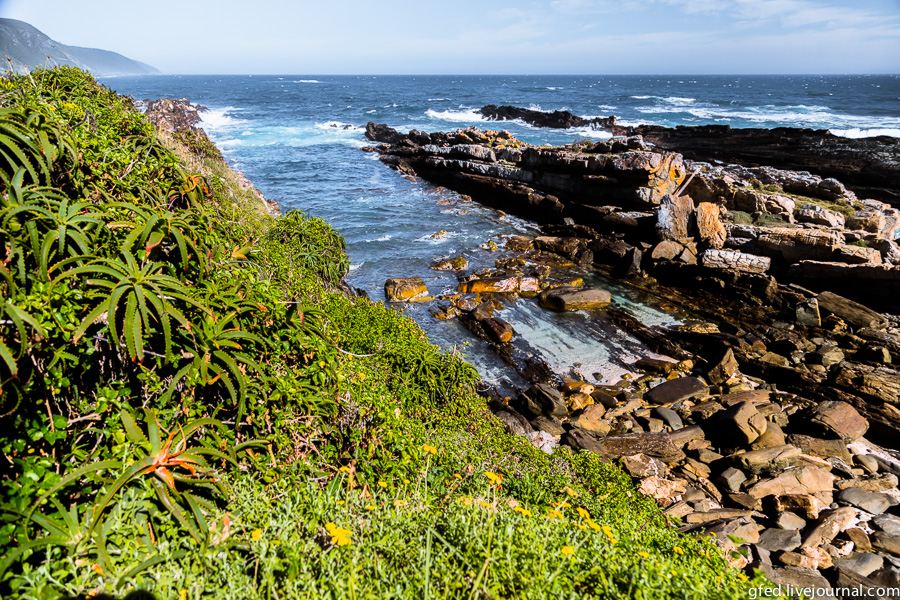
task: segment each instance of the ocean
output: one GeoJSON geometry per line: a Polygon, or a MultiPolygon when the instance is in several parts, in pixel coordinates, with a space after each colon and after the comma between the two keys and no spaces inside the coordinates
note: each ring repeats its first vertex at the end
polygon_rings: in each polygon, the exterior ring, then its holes
{"type": "MultiPolygon", "coordinates": [[[[734,127],[810,127],[847,137],[900,136],[900,76],[192,76],[165,75],[100,79],[108,87],[138,99],[182,97],[207,107],[202,125],[233,167],[244,172],[268,198],[277,200],[284,210],[298,209],[327,220],[346,238],[352,265],[347,282],[366,291],[375,301],[383,299],[383,283],[390,277],[422,276],[433,296],[456,289],[456,276],[428,268],[435,259],[464,255],[472,268],[491,266],[498,255],[480,246],[502,234],[536,234],[533,224],[472,203],[423,181],[407,179],[359,149],[370,144],[363,134],[368,120],[387,124],[402,131],[417,129],[430,132],[472,126],[509,130],[519,139],[534,144],[565,144],[581,139],[606,139],[610,133],[588,129],[556,130],[535,128],[521,122],[485,122],[474,110],[488,104],[507,104],[547,111],[568,110],[581,116],[616,116],[620,124],[696,125],[728,124],[734,127]]],[[[629,371],[633,361],[650,353],[639,341],[610,323],[603,315],[578,312],[559,315],[546,312],[532,300],[521,299],[499,313],[525,342],[557,371],[577,370],[590,380],[610,383],[629,371]]],[[[509,388],[524,383],[495,357],[488,347],[456,322],[435,320],[423,303],[401,307],[424,328],[432,342],[446,348],[456,346],[473,362],[487,381],[509,388]]],[[[586,283],[611,290],[617,307],[627,310],[648,325],[674,325],[690,317],[647,294],[585,272],[586,283]]]]}

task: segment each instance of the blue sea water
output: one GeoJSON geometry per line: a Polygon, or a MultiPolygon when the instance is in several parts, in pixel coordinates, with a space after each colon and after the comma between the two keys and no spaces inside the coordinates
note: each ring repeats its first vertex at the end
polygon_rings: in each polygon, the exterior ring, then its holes
{"type": "MultiPolygon", "coordinates": [[[[534,128],[520,122],[486,123],[474,110],[486,104],[509,104],[543,110],[568,110],[583,116],[617,116],[621,124],[697,125],[726,123],[734,127],[798,126],[825,129],[850,138],[882,134],[900,138],[900,76],[282,76],[153,76],[104,79],[100,81],[118,92],[139,99],[183,97],[207,107],[202,125],[233,167],[243,171],[267,197],[277,200],[284,210],[299,209],[328,220],[346,239],[352,264],[348,282],[367,291],[374,300],[383,298],[383,283],[390,276],[423,276],[433,296],[456,288],[455,276],[428,269],[434,259],[464,255],[474,267],[492,265],[498,255],[479,247],[500,234],[536,232],[532,224],[461,200],[456,194],[400,175],[379,162],[376,155],[359,150],[370,143],[362,135],[367,121],[384,123],[401,130],[445,131],[468,126],[509,130],[518,138],[534,144],[560,144],[586,138],[603,139],[610,133],[588,129],[554,130],[534,128]],[[442,229],[449,233],[442,238],[430,237],[442,229]]],[[[597,381],[614,381],[647,351],[637,340],[610,324],[602,315],[583,313],[550,315],[528,300],[521,300],[499,314],[558,371],[574,368],[597,381]]],[[[460,346],[489,381],[518,385],[522,383],[457,322],[433,320],[424,304],[405,308],[442,347],[460,346]]],[[[617,305],[629,310],[647,324],[670,325],[685,317],[652,297],[594,276],[587,282],[612,289],[617,305]]]]}

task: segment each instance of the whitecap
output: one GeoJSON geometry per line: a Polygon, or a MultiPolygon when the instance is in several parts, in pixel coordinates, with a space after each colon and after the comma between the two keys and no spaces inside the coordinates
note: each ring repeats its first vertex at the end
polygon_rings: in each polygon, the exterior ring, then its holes
{"type": "Polygon", "coordinates": [[[447,98],[430,98],[426,100],[430,102],[441,101],[448,101],[451,99],[447,98]]]}
{"type": "Polygon", "coordinates": [[[425,110],[425,115],[433,119],[437,119],[455,122],[461,122],[486,121],[485,117],[474,109],[470,108],[469,109],[457,110],[436,111],[432,109],[425,110]]]}
{"type": "Polygon", "coordinates": [[[353,132],[362,132],[366,130],[362,127],[338,121],[329,121],[321,123],[315,123],[314,125],[315,129],[322,131],[328,131],[333,130],[353,132]]]}
{"type": "Polygon", "coordinates": [[[292,82],[297,83],[313,83],[317,84],[322,82],[321,81],[313,79],[305,79],[303,80],[295,80],[292,82]]]}
{"type": "Polygon", "coordinates": [[[861,138],[883,136],[887,136],[900,138],[900,129],[894,128],[873,128],[867,129],[851,128],[849,129],[829,129],[830,133],[837,136],[849,138],[861,138]]]}
{"type": "Polygon", "coordinates": [[[358,269],[364,265],[366,261],[364,259],[363,261],[357,264],[352,264],[350,265],[348,270],[352,272],[358,269]]]}
{"type": "Polygon", "coordinates": [[[366,239],[365,241],[369,243],[374,242],[381,242],[388,241],[393,238],[393,234],[385,234],[380,237],[371,239],[366,239]]]}
{"type": "Polygon", "coordinates": [[[247,121],[230,115],[229,113],[237,112],[243,109],[231,106],[220,108],[211,108],[205,111],[201,111],[199,115],[201,119],[201,127],[208,131],[214,131],[218,129],[234,126],[240,124],[247,123],[247,121]]]}

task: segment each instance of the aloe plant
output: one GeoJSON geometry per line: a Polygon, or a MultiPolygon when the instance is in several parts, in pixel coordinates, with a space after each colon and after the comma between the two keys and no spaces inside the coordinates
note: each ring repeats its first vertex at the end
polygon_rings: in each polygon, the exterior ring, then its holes
{"type": "Polygon", "coordinates": [[[193,328],[186,315],[169,300],[178,300],[208,313],[209,309],[189,296],[189,291],[181,281],[164,273],[167,264],[150,261],[141,263],[130,253],[122,252],[123,260],[99,259],[89,264],[71,269],[57,276],[54,283],[79,275],[89,275],[88,285],[104,288],[104,292],[98,294],[100,301],[84,319],[74,334],[75,341],[82,337],[93,324],[106,314],[106,321],[113,341],[121,346],[123,336],[128,355],[132,360],[141,361],[145,353],[145,333],[151,329],[154,321],[161,326],[164,337],[165,357],[171,357],[171,319],[175,320],[189,332],[193,328]],[[123,303],[124,311],[120,314],[123,303]]]}

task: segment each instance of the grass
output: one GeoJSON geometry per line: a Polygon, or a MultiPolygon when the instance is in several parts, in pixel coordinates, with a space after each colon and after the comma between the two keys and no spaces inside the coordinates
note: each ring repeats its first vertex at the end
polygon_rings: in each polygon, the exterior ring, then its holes
{"type": "MultiPolygon", "coordinates": [[[[54,192],[29,188],[39,206],[57,206],[65,196],[90,199],[80,210],[95,220],[83,229],[85,250],[70,259],[84,264],[63,283],[43,276],[29,230],[8,205],[0,240],[20,258],[0,281],[8,313],[25,322],[9,337],[12,374],[4,372],[0,444],[5,459],[0,479],[0,592],[3,598],[48,599],[146,590],[161,600],[196,598],[744,598],[750,583],[708,539],[679,534],[620,469],[595,454],[560,448],[549,457],[521,438],[508,435],[473,389],[479,375],[454,351],[440,351],[414,322],[383,304],[346,296],[337,288],[348,267],[343,240],[323,221],[295,211],[276,221],[202,140],[159,139],[134,107],[77,70],[64,68],[1,80],[6,104],[35,109],[78,152],[47,166],[54,192]],[[96,267],[128,259],[189,292],[183,298],[171,295],[144,319],[137,300],[127,306],[128,347],[112,345],[110,320],[84,318],[102,296],[96,267]],[[146,455],[194,424],[190,448],[168,447],[148,469],[146,455]],[[133,234],[137,211],[158,227],[141,239],[133,234]],[[183,467],[178,457],[207,457],[195,475],[183,467]],[[89,112],[96,120],[95,132],[78,125],[89,112]],[[178,309],[185,319],[163,320],[178,309]]],[[[3,202],[15,196],[18,184],[4,171],[3,202]]]]}

